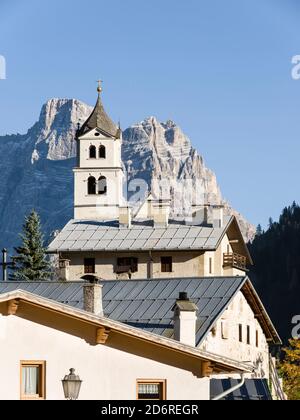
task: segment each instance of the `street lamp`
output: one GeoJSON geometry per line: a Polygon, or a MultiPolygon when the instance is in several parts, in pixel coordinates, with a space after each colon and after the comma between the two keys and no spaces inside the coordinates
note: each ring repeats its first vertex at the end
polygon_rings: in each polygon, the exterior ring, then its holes
{"type": "Polygon", "coordinates": [[[65,398],[68,400],[77,400],[78,398],[81,387],[82,381],[79,376],[75,375],[75,369],[71,368],[69,374],[65,376],[62,382],[65,398]]]}

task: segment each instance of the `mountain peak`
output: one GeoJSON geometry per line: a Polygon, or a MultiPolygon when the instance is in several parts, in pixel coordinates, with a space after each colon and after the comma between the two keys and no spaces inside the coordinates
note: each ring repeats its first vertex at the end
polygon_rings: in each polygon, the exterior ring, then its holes
{"type": "MultiPolygon", "coordinates": [[[[43,105],[38,122],[23,136],[0,137],[0,164],[3,176],[0,181],[0,230],[3,246],[11,246],[17,244],[17,234],[20,230],[24,215],[34,207],[40,214],[45,225],[46,235],[64,225],[73,216],[73,177],[72,168],[75,163],[70,159],[76,157],[76,132],[78,122],[83,123],[89,118],[93,108],[76,99],[67,99],[52,98],[43,105]],[[11,197],[11,191],[16,193],[11,197]],[[18,177],[14,176],[17,170],[18,177]]],[[[127,171],[129,183],[135,181],[156,194],[155,179],[170,181],[170,193],[173,203],[173,215],[177,214],[176,207],[179,203],[184,205],[188,201],[187,190],[184,186],[185,181],[191,182],[194,190],[197,182],[201,182],[206,199],[213,204],[224,203],[215,174],[205,166],[203,158],[192,145],[189,139],[174,121],[159,122],[156,117],[151,116],[125,130],[123,134],[122,158],[127,171]]],[[[236,215],[242,227],[245,237],[250,238],[255,230],[245,219],[226,204],[227,213],[236,215]]],[[[128,185],[132,187],[137,184],[128,185]]]]}
{"type": "Polygon", "coordinates": [[[39,123],[43,126],[45,130],[50,129],[54,126],[58,124],[63,124],[65,128],[67,122],[69,126],[73,124],[82,123],[85,121],[92,109],[91,107],[78,100],[74,99],[66,99],[52,98],[47,101],[43,106],[40,114],[39,123]]]}

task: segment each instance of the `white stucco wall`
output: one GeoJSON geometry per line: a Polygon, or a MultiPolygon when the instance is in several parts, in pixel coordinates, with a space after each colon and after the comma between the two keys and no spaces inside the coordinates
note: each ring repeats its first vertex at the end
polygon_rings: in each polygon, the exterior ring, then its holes
{"type": "Polygon", "coordinates": [[[269,374],[269,347],[264,333],[252,310],[241,291],[232,302],[228,309],[218,321],[215,325],[214,331],[210,332],[206,339],[200,347],[205,350],[235,359],[242,362],[249,362],[257,366],[256,377],[264,377],[268,378],[269,374]],[[243,325],[243,343],[239,342],[239,324],[243,325]],[[250,326],[250,345],[247,344],[247,326],[250,326]],[[258,347],[256,347],[256,331],[258,331],[258,347]],[[226,339],[224,335],[228,337],[226,339]]]}
{"type": "Polygon", "coordinates": [[[97,136],[94,134],[99,134],[96,129],[85,135],[81,137],[79,141],[80,143],[80,168],[102,168],[121,167],[121,146],[122,140],[104,137],[103,135],[97,136]],[[96,146],[97,150],[97,159],[89,159],[89,150],[90,146],[96,146]],[[98,152],[101,145],[105,146],[106,150],[106,159],[100,159],[98,152]]]}
{"type": "MultiPolygon", "coordinates": [[[[101,278],[108,280],[112,280],[117,278],[115,271],[118,258],[125,258],[134,257],[138,258],[138,271],[132,274],[132,279],[145,279],[148,277],[149,253],[105,253],[96,252],[92,253],[64,253],[62,257],[70,260],[69,275],[69,280],[80,280],[84,273],[84,258],[95,258],[96,266],[96,274],[101,278]]],[[[204,255],[193,252],[160,252],[152,253],[153,267],[153,278],[167,278],[190,277],[201,277],[205,275],[204,266],[204,255]],[[170,255],[173,259],[173,271],[170,273],[163,273],[161,270],[161,257],[170,255]]]]}
{"type": "Polygon", "coordinates": [[[63,393],[61,380],[71,367],[75,368],[83,381],[80,399],[109,400],[136,399],[136,379],[154,379],[167,380],[167,399],[205,399],[209,399],[209,380],[205,378],[198,378],[190,371],[160,362],[160,356],[153,352],[152,356],[154,360],[127,352],[114,347],[100,345],[95,346],[74,335],[15,316],[5,317],[0,314],[0,346],[1,350],[0,367],[0,399],[16,400],[20,399],[20,360],[35,360],[46,361],[46,399],[63,399],[63,393]]]}
{"type": "Polygon", "coordinates": [[[99,134],[97,130],[93,130],[85,136],[81,137],[79,141],[79,168],[74,168],[74,219],[109,220],[119,218],[119,206],[124,204],[123,195],[123,191],[124,175],[122,167],[121,154],[121,147],[122,139],[107,138],[99,134]],[[107,181],[107,195],[88,195],[88,177],[93,176],[97,181],[102,176],[106,177],[107,181]],[[95,146],[97,151],[95,159],[89,159],[89,152],[90,146],[95,146]],[[99,158],[99,147],[103,145],[106,149],[106,158],[99,158]]]}

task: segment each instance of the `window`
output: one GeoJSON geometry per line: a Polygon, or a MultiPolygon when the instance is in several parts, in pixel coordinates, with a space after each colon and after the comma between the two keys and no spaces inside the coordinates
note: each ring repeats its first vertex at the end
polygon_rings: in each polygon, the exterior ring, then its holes
{"type": "Polygon", "coordinates": [[[106,150],[105,146],[101,145],[99,149],[99,158],[102,159],[106,159],[106,150]]]}
{"type": "Polygon", "coordinates": [[[21,361],[21,400],[38,400],[45,399],[45,361],[21,361]]]}
{"type": "Polygon", "coordinates": [[[94,274],[95,272],[95,259],[93,258],[85,258],[84,261],[84,273],[87,274],[94,274]]]}
{"type": "Polygon", "coordinates": [[[92,145],[91,147],[90,145],[89,152],[89,158],[92,159],[96,159],[96,147],[92,145]]]}
{"type": "Polygon", "coordinates": [[[164,273],[171,273],[173,270],[173,264],[172,257],[162,257],[161,260],[161,272],[164,273]]]}
{"type": "Polygon", "coordinates": [[[247,344],[250,345],[251,343],[251,339],[250,326],[247,326],[247,344]]]}
{"type": "Polygon", "coordinates": [[[209,258],[209,274],[212,274],[213,272],[213,262],[212,258],[209,258]]]}
{"type": "Polygon", "coordinates": [[[94,177],[90,176],[88,179],[88,195],[96,195],[96,179],[94,177]]]}
{"type": "Polygon", "coordinates": [[[257,329],[256,332],[256,347],[259,347],[259,333],[257,329]]]}
{"type": "Polygon", "coordinates": [[[243,340],[243,328],[242,324],[239,324],[239,342],[241,342],[242,344],[243,340]]]}
{"type": "Polygon", "coordinates": [[[223,320],[221,323],[221,329],[222,335],[222,339],[226,340],[229,339],[229,326],[227,321],[223,320]]]}
{"type": "Polygon", "coordinates": [[[106,195],[107,193],[107,179],[103,176],[101,176],[98,181],[98,191],[99,195],[106,195]]]}
{"type": "Polygon", "coordinates": [[[137,381],[137,400],[166,400],[166,381],[164,380],[154,380],[148,381],[145,380],[141,381],[137,381]]]}
{"type": "Polygon", "coordinates": [[[127,258],[118,258],[117,261],[117,273],[125,273],[130,271],[132,273],[138,272],[138,259],[136,258],[131,257],[127,258]]]}

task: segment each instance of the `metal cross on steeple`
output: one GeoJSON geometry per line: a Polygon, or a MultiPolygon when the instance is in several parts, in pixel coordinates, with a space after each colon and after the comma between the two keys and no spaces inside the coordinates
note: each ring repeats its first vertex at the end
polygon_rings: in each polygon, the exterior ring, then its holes
{"type": "Polygon", "coordinates": [[[103,89],[102,90],[102,85],[103,81],[102,80],[98,80],[98,82],[97,80],[98,86],[97,90],[99,94],[101,93],[103,89]]]}
{"type": "Polygon", "coordinates": [[[8,278],[7,273],[7,269],[8,267],[12,267],[14,266],[14,262],[7,262],[7,251],[8,250],[4,249],[2,251],[2,263],[0,263],[0,266],[2,266],[3,276],[3,281],[6,282],[8,278]]]}

